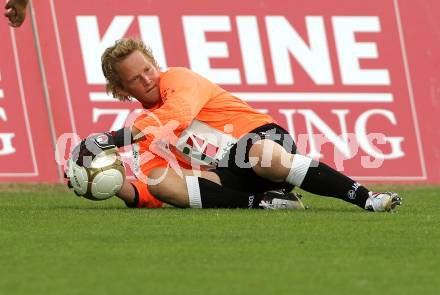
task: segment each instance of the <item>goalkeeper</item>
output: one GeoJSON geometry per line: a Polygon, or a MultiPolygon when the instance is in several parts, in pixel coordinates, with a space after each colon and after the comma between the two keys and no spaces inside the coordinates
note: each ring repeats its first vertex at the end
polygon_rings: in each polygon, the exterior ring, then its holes
{"type": "Polygon", "coordinates": [[[291,136],[268,115],[260,113],[241,100],[212,82],[186,68],[172,68],[162,72],[149,49],[139,39],[121,39],[102,54],[102,69],[107,81],[107,91],[120,101],[128,101],[133,98],[142,104],[145,111],[139,115],[132,126],[112,133],[104,133],[108,141],[98,142],[94,136],[83,141],[78,162],[82,163],[83,155],[95,155],[97,150],[134,143],[136,173],[138,180],[132,183],[126,181],[117,196],[133,207],[159,208],[164,202],[180,207],[205,208],[295,208],[298,201],[294,195],[287,193],[296,186],[318,195],[338,198],[370,211],[392,211],[401,202],[396,193],[375,193],[325,164],[296,153],[296,146],[291,136]],[[267,192],[274,190],[283,190],[276,195],[267,192]]]}

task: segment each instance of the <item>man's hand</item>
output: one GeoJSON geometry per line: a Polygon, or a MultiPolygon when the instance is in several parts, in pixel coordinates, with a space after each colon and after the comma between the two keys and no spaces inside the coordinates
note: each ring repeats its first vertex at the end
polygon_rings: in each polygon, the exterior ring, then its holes
{"type": "Polygon", "coordinates": [[[103,151],[114,148],[116,148],[113,136],[108,132],[100,133],[82,140],[73,150],[70,158],[67,163],[67,168],[64,174],[64,177],[67,181],[67,185],[77,196],[81,196],[73,187],[71,181],[71,177],[73,177],[72,165],[76,164],[83,167],[90,167],[92,162],[95,157],[103,151]]]}
{"type": "Polygon", "coordinates": [[[95,157],[103,151],[109,149],[116,148],[114,137],[108,132],[103,132],[105,133],[100,133],[82,140],[80,144],[75,147],[72,152],[71,159],[79,165],[85,167],[90,167],[92,162],[95,157]]]}
{"type": "MultiPolygon", "coordinates": [[[[82,140],[73,150],[67,164],[67,169],[64,176],[66,178],[68,187],[73,189],[70,179],[72,176],[72,164],[76,164],[83,167],[90,167],[92,162],[97,155],[106,150],[119,148],[133,143],[133,140],[130,127],[126,127],[116,131],[114,131],[101,133],[94,135],[82,140]]],[[[74,190],[75,194],[79,196],[79,194],[74,190]]]]}
{"type": "Polygon", "coordinates": [[[67,182],[67,184],[68,188],[72,190],[75,194],[76,196],[81,197],[81,195],[74,189],[70,179],[72,176],[71,166],[72,164],[70,163],[71,159],[70,158],[67,164],[67,168],[64,173],[64,178],[67,182]]]}
{"type": "Polygon", "coordinates": [[[26,9],[28,2],[28,0],[10,0],[6,3],[5,7],[6,11],[3,15],[9,19],[9,25],[13,27],[17,27],[21,26],[25,19],[26,15],[26,9]]]}

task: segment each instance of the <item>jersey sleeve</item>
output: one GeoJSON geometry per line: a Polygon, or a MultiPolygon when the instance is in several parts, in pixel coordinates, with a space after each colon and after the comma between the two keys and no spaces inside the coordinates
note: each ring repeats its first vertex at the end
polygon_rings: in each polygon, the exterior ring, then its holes
{"type": "Polygon", "coordinates": [[[195,73],[185,68],[175,68],[161,75],[160,86],[160,90],[163,103],[160,107],[154,110],[146,110],[135,120],[134,127],[141,131],[142,139],[149,146],[154,139],[166,139],[173,145],[182,132],[192,121],[211,97],[213,83],[195,73]]]}

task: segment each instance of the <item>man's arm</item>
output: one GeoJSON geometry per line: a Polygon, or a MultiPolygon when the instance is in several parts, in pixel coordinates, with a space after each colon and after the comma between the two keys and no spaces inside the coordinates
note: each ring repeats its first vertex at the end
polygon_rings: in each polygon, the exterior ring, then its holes
{"type": "Polygon", "coordinates": [[[6,11],[3,15],[9,19],[9,25],[13,27],[17,27],[21,26],[25,19],[26,15],[26,10],[28,3],[29,0],[10,0],[6,3],[5,7],[6,11]]]}

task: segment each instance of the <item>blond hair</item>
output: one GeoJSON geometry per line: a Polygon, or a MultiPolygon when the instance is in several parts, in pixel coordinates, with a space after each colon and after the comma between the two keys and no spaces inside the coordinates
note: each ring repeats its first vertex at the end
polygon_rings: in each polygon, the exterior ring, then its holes
{"type": "Polygon", "coordinates": [[[112,93],[113,97],[119,100],[124,101],[130,100],[130,97],[121,95],[118,90],[118,88],[123,88],[119,74],[116,67],[117,63],[121,62],[129,55],[133,52],[137,50],[141,52],[155,67],[159,69],[157,62],[154,57],[151,49],[145,45],[143,41],[133,38],[127,38],[123,39],[117,40],[113,46],[107,48],[102,55],[101,58],[102,71],[106,79],[106,93],[112,93]]]}

